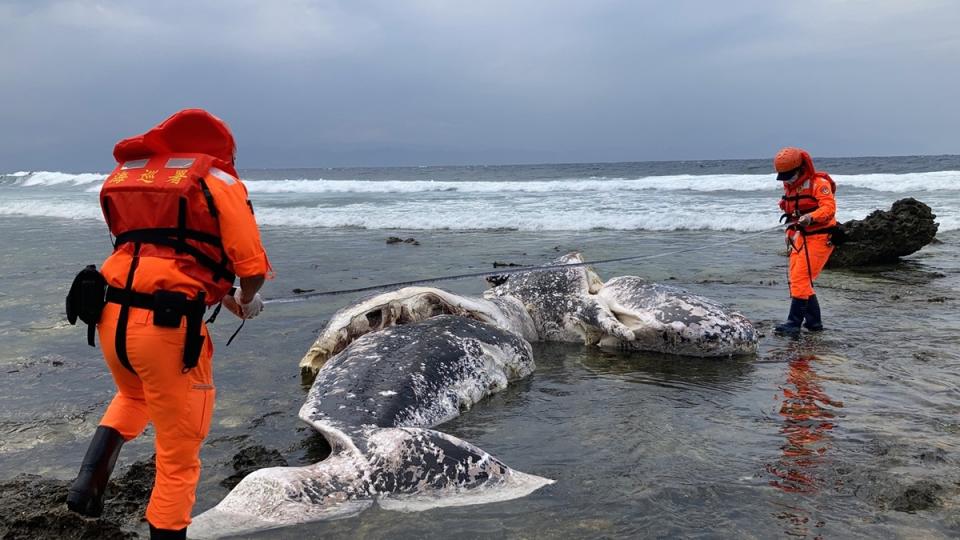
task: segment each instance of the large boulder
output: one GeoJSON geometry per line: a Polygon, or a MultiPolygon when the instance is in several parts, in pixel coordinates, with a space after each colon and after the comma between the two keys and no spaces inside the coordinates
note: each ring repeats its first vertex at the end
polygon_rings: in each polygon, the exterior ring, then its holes
{"type": "Polygon", "coordinates": [[[851,220],[840,225],[845,237],[845,242],[835,248],[826,266],[834,268],[871,265],[896,262],[899,258],[916,252],[933,240],[938,229],[938,224],[934,222],[935,216],[927,205],[912,198],[906,198],[894,202],[890,211],[876,210],[862,220],[851,220]]]}

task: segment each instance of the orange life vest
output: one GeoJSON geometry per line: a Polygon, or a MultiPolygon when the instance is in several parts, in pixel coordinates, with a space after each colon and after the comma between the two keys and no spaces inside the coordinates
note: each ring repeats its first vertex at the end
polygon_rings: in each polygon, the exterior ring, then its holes
{"type": "MultiPolygon", "coordinates": [[[[826,179],[830,185],[831,193],[836,193],[836,184],[826,172],[817,172],[794,185],[784,184],[785,193],[781,198],[780,206],[784,213],[781,220],[785,218],[791,222],[800,216],[813,212],[819,208],[818,200],[814,195],[814,187],[817,179],[826,179]]],[[[831,222],[811,225],[805,230],[809,233],[834,226],[836,220],[831,220],[831,222]]]]}
{"type": "MultiPolygon", "coordinates": [[[[174,153],[154,155],[146,158],[122,161],[104,182],[100,192],[101,209],[111,232],[116,238],[114,250],[126,250],[134,256],[183,260],[182,272],[204,284],[206,305],[216,304],[230,290],[235,278],[233,267],[223,247],[215,203],[204,179],[213,168],[229,168],[219,160],[205,154],[174,153]]],[[[148,294],[155,291],[139,291],[148,294]]]]}

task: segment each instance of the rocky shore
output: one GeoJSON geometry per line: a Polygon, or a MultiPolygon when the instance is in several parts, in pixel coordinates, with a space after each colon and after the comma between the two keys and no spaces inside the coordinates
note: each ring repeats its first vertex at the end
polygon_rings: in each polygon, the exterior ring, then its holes
{"type": "MultiPolygon", "coordinates": [[[[36,540],[40,539],[81,540],[124,540],[140,538],[140,533],[146,534],[147,526],[144,515],[153,485],[155,473],[154,458],[134,463],[115,477],[108,486],[103,516],[95,519],[86,518],[67,509],[66,498],[71,481],[46,478],[38,475],[22,474],[0,483],[0,540],[36,540]]],[[[250,472],[265,467],[287,465],[277,450],[256,445],[242,448],[232,459],[236,473],[222,482],[230,488],[250,472]]]]}

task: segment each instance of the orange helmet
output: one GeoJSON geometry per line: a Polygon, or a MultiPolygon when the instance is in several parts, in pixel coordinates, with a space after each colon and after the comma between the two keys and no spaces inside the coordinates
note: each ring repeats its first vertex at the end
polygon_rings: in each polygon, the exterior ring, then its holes
{"type": "Polygon", "coordinates": [[[789,172],[801,166],[803,162],[802,154],[805,152],[802,149],[794,147],[785,147],[778,152],[774,159],[774,165],[775,169],[778,173],[789,172]]]}

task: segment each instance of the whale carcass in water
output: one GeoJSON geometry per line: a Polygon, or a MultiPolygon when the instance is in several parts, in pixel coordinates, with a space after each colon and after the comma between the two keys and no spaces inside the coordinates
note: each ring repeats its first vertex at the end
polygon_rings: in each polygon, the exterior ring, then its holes
{"type": "Polygon", "coordinates": [[[638,351],[651,351],[690,356],[714,357],[751,354],[756,352],[758,338],[752,323],[740,313],[730,310],[721,304],[677,287],[647,282],[636,276],[623,276],[610,279],[596,294],[609,310],[633,332],[633,340],[624,340],[612,335],[603,337],[599,342],[599,347],[638,351]]]}
{"type": "MultiPolygon", "coordinates": [[[[484,298],[489,300],[514,298],[524,306],[533,320],[540,341],[581,342],[590,345],[597,343],[602,337],[611,336],[627,341],[633,340],[632,331],[620,322],[595,294],[604,284],[593,270],[586,266],[573,266],[569,268],[558,268],[542,271],[513,274],[503,283],[484,292],[484,298]]],[[[550,265],[567,265],[582,264],[584,260],[579,252],[573,252],[553,260],[550,265]]]]}
{"type": "MultiPolygon", "coordinates": [[[[465,296],[430,287],[408,287],[371,296],[337,311],[330,320],[300,362],[301,373],[308,381],[328,359],[362,335],[395,325],[409,324],[442,314],[457,315],[489,323],[514,333],[529,341],[564,341],[596,344],[602,337],[612,336],[629,341],[633,332],[624,325],[590,293],[602,287],[602,281],[590,268],[579,266],[512,275],[506,283],[485,292],[483,298],[465,296]]],[[[552,264],[565,265],[584,262],[579,253],[571,253],[555,260],[552,264]]]]}
{"type": "Polygon", "coordinates": [[[376,503],[385,508],[410,511],[500,501],[524,496],[553,481],[513,470],[484,451],[460,439],[428,428],[452,419],[488,395],[500,391],[512,381],[528,376],[535,369],[530,344],[516,334],[470,318],[442,315],[420,322],[391,328],[361,336],[328,361],[317,374],[299,416],[324,437],[333,449],[328,459],[307,467],[262,468],[246,477],[216,507],[197,516],[188,530],[192,538],[224,536],[352,515],[376,503]]]}
{"type": "MultiPolygon", "coordinates": [[[[644,283],[640,278],[629,276],[614,278],[605,283],[589,266],[573,266],[512,274],[502,283],[484,292],[483,298],[473,298],[430,287],[409,287],[372,296],[341,309],[333,316],[300,363],[301,372],[307,380],[334,354],[360,336],[389,326],[420,321],[439,314],[454,314],[489,323],[513,332],[530,341],[566,341],[626,350],[640,350],[692,356],[725,356],[754,353],[757,346],[757,334],[748,319],[718,303],[675,287],[644,283]]],[[[580,253],[574,252],[553,260],[550,265],[572,265],[584,262],[580,253]]]]}
{"type": "Polygon", "coordinates": [[[338,310],[331,318],[300,362],[301,374],[309,381],[328,359],[343,350],[356,339],[368,333],[399,325],[414,323],[440,315],[456,315],[481,321],[510,331],[530,341],[538,340],[534,323],[522,304],[511,296],[488,299],[467,297],[430,287],[406,287],[397,290],[370,296],[338,310]]]}

